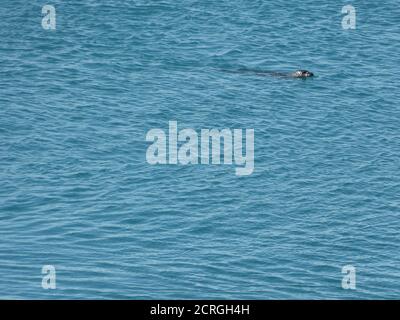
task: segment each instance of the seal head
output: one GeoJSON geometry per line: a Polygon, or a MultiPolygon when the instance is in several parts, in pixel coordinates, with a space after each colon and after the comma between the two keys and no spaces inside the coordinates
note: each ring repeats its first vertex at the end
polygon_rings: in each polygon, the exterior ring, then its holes
{"type": "Polygon", "coordinates": [[[306,70],[299,70],[295,71],[292,75],[293,77],[298,78],[303,78],[312,77],[315,75],[311,72],[306,70]]]}

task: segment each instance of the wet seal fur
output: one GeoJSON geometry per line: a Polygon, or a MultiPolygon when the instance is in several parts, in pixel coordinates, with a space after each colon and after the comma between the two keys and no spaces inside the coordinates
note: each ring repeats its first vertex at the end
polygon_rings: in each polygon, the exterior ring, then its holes
{"type": "Polygon", "coordinates": [[[291,74],[292,77],[297,78],[302,78],[313,77],[314,75],[313,73],[307,70],[298,70],[291,74]]]}

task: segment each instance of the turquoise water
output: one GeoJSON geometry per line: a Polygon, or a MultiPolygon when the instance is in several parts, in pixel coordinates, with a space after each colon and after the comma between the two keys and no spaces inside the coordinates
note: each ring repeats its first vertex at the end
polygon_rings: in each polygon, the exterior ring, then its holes
{"type": "Polygon", "coordinates": [[[193,1],[41,1],[3,0],[0,5],[0,297],[44,299],[126,298],[317,299],[400,299],[400,182],[399,85],[398,64],[400,56],[399,10],[398,1],[300,1],[193,1]],[[250,176],[236,176],[232,165],[149,165],[146,161],[146,133],[155,127],[167,130],[170,119],[178,122],[178,128],[253,128],[255,132],[255,170],[250,176]],[[313,79],[299,80],[225,72],[242,68],[287,72],[305,68],[317,74],[313,79]],[[341,8],[348,3],[356,6],[357,20],[356,30],[343,30],[341,8]],[[43,30],[41,9],[44,4],[56,6],[56,31],[43,30]],[[43,265],[55,265],[57,289],[46,290],[41,287],[43,265]],[[342,290],[342,266],[353,265],[356,269],[356,290],[342,290]]]}

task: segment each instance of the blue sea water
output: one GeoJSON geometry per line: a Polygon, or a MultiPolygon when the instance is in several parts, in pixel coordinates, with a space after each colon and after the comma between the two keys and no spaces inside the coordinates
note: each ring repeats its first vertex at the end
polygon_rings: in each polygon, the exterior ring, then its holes
{"type": "Polygon", "coordinates": [[[9,299],[122,299],[156,298],[169,299],[400,299],[400,133],[399,80],[400,42],[398,1],[290,1],[230,0],[44,1],[2,0],[0,8],[0,298],[9,299]],[[178,122],[178,128],[253,128],[255,132],[255,168],[252,176],[236,176],[232,165],[149,165],[146,161],[146,133],[155,127],[167,130],[170,119],[178,122]],[[228,72],[242,68],[288,72],[305,68],[317,74],[313,79],[301,80],[228,72]],[[43,30],[41,8],[47,3],[56,6],[56,31],[43,30]],[[349,3],[357,9],[356,30],[342,30],[342,7],[349,3]],[[55,265],[57,289],[44,290],[42,286],[42,265],[55,265]],[[356,290],[342,290],[342,266],[353,265],[356,269],[356,290]]]}

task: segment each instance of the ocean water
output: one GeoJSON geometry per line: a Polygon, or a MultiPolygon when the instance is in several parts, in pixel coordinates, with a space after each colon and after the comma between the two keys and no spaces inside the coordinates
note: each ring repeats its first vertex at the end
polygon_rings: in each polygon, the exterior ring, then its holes
{"type": "Polygon", "coordinates": [[[2,0],[0,10],[0,298],[7,299],[245,299],[400,299],[400,133],[399,80],[400,42],[398,1],[265,1],[253,0],[115,1],[42,1],[2,0]],[[227,128],[255,129],[255,171],[249,176],[236,176],[233,165],[149,165],[146,160],[146,133],[153,128],[168,129],[168,121],[177,121],[178,129],[227,128]],[[304,80],[280,78],[247,73],[225,72],[242,68],[283,72],[305,69],[315,72],[315,78],[304,80]],[[56,6],[56,30],[43,30],[41,9],[46,3],[56,6]],[[349,3],[356,8],[356,30],[343,30],[341,7],[349,3]],[[56,270],[56,289],[42,289],[42,266],[51,264],[56,270]],[[356,267],[356,290],[342,289],[342,266],[356,267]]]}

